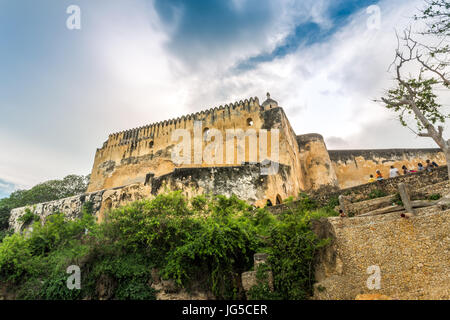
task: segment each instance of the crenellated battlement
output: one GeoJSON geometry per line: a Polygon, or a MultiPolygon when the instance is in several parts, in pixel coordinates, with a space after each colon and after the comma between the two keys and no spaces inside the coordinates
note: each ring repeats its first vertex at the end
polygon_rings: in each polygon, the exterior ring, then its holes
{"type": "Polygon", "coordinates": [[[110,134],[107,141],[104,144],[101,149],[113,146],[129,145],[144,140],[152,139],[158,136],[162,132],[169,131],[180,128],[186,125],[187,122],[198,120],[202,121],[210,117],[212,121],[219,118],[221,115],[224,119],[226,114],[231,117],[232,112],[247,110],[249,112],[259,110],[262,108],[257,97],[251,97],[251,98],[234,102],[216,107],[167,120],[160,121],[136,128],[125,130],[110,134]]]}

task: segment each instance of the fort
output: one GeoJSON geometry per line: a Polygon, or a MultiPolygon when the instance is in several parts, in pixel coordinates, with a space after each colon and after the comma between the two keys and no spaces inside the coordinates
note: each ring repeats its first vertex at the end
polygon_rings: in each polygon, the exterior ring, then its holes
{"type": "MultiPolygon", "coordinates": [[[[444,154],[438,149],[328,150],[322,136],[316,133],[296,135],[283,109],[269,94],[263,103],[256,97],[169,120],[111,134],[96,152],[87,194],[36,205],[34,211],[44,218],[56,210],[62,211],[70,217],[76,217],[81,211],[82,204],[87,201],[94,203],[95,212],[100,222],[106,211],[136,200],[147,198],[173,190],[181,190],[188,197],[206,193],[210,194],[235,195],[253,205],[261,207],[281,204],[288,197],[297,197],[300,192],[323,194],[334,194],[340,190],[366,184],[369,176],[378,169],[388,178],[390,166],[416,168],[418,163],[429,159],[441,165],[446,163],[444,154]],[[190,137],[189,151],[180,147],[182,135],[190,137]],[[173,154],[178,154],[185,160],[181,161],[173,154]],[[212,162],[208,157],[208,151],[212,154],[212,162]]],[[[16,230],[21,228],[17,220],[25,209],[19,208],[11,211],[10,226],[16,230]]]]}
{"type": "Polygon", "coordinates": [[[280,203],[289,196],[297,196],[300,191],[318,190],[322,188],[333,189],[345,188],[366,183],[370,174],[379,168],[386,178],[391,164],[400,168],[403,164],[410,168],[417,167],[417,163],[430,159],[440,164],[445,164],[444,154],[437,149],[348,150],[328,151],[323,138],[319,133],[296,135],[281,106],[267,94],[267,98],[261,105],[256,97],[173,119],[109,135],[108,139],[96,152],[88,192],[111,189],[139,183],[149,187],[151,194],[157,194],[169,190],[180,189],[189,195],[201,193],[234,194],[257,206],[280,203]],[[181,129],[188,132],[191,143],[183,158],[188,161],[181,162],[173,161],[180,135],[175,132],[181,129]],[[262,151],[266,151],[267,160],[277,164],[277,171],[266,176],[260,174],[262,156],[262,151]],[[215,132],[215,138],[225,139],[225,147],[211,148],[210,144],[219,142],[202,138],[202,133],[215,132]],[[219,159],[228,159],[211,163],[201,151],[206,149],[221,153],[219,159]],[[244,140],[228,134],[229,130],[245,132],[244,140]],[[254,156],[252,150],[252,145],[260,145],[254,156]],[[278,135],[277,139],[273,139],[275,129],[278,135]],[[260,147],[267,144],[267,151],[260,147]],[[247,133],[254,132],[252,137],[247,133]]]}

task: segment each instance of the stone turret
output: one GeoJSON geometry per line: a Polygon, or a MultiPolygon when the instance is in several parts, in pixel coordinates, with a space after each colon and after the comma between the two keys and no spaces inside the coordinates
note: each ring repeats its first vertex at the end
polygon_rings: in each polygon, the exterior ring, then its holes
{"type": "Polygon", "coordinates": [[[335,171],[332,165],[328,151],[323,138],[320,134],[314,133],[302,135],[297,135],[297,142],[299,146],[300,152],[299,158],[302,170],[306,178],[305,185],[306,189],[318,189],[323,187],[338,188],[338,182],[335,171]]]}
{"type": "Polygon", "coordinates": [[[267,94],[267,98],[262,104],[263,109],[266,110],[278,107],[278,102],[272,99],[271,99],[269,91],[267,94]]]}

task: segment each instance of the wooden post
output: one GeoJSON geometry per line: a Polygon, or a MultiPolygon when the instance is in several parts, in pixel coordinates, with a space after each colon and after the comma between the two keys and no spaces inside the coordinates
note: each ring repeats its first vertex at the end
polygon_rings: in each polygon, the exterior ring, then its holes
{"type": "Polygon", "coordinates": [[[407,213],[412,213],[414,216],[415,214],[415,213],[412,207],[412,204],[405,184],[403,183],[399,183],[398,186],[399,193],[405,209],[407,213]]]}

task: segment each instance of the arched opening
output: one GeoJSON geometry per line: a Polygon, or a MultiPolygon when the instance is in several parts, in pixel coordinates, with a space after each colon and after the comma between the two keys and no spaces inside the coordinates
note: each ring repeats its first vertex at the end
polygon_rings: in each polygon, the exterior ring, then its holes
{"type": "Polygon", "coordinates": [[[282,199],[280,195],[278,194],[276,197],[276,203],[277,205],[282,204],[282,199]]]}
{"type": "Polygon", "coordinates": [[[149,142],[149,147],[152,148],[153,148],[154,142],[152,141],[149,142]]]}
{"type": "Polygon", "coordinates": [[[249,126],[253,126],[254,122],[253,122],[252,118],[248,118],[247,121],[247,125],[249,126]]]}
{"type": "Polygon", "coordinates": [[[273,205],[270,199],[268,199],[266,205],[266,206],[270,207],[268,206],[273,206],[273,205]]]}

